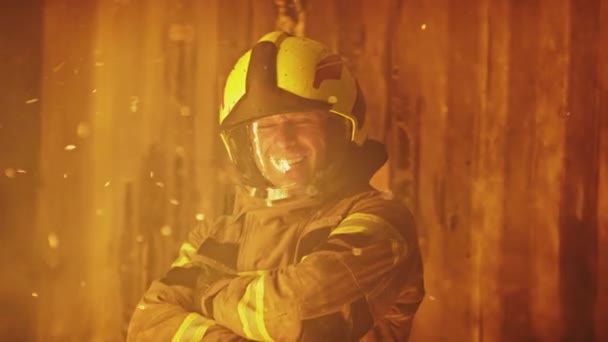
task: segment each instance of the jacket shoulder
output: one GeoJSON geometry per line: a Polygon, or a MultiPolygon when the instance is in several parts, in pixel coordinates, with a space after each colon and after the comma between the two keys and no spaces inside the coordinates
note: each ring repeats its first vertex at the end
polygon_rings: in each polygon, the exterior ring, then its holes
{"type": "Polygon", "coordinates": [[[417,239],[415,218],[410,208],[401,201],[393,198],[390,194],[374,189],[360,192],[344,198],[338,202],[333,211],[339,211],[344,218],[354,215],[372,215],[381,219],[399,231],[402,236],[407,239],[417,239]]]}

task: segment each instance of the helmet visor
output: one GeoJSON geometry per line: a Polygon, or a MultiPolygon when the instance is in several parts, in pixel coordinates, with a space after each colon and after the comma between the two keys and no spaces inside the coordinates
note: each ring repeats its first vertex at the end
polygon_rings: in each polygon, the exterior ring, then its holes
{"type": "Polygon", "coordinates": [[[329,171],[340,164],[350,140],[351,127],[348,120],[337,115],[324,112],[296,112],[267,116],[230,130],[228,136],[228,145],[235,161],[241,172],[253,186],[277,189],[292,193],[301,192],[321,184],[328,176],[329,171]]]}

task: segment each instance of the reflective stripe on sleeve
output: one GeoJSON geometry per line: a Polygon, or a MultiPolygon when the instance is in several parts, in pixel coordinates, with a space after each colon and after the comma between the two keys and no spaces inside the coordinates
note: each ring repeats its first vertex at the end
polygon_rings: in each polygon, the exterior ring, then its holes
{"type": "Polygon", "coordinates": [[[364,226],[348,225],[344,225],[346,226],[340,226],[335,229],[331,232],[330,236],[340,235],[355,234],[361,233],[365,234],[369,234],[371,230],[364,226]]]}
{"type": "Polygon", "coordinates": [[[373,235],[382,238],[386,238],[402,240],[402,236],[390,223],[380,216],[364,213],[355,213],[348,216],[331,232],[330,236],[340,235],[359,234],[373,235]]]}
{"type": "Polygon", "coordinates": [[[192,256],[196,254],[197,252],[196,248],[191,244],[187,242],[181,245],[179,252],[179,257],[172,263],[171,267],[180,267],[188,263],[192,260],[192,256]]]}
{"type": "Polygon", "coordinates": [[[189,313],[186,317],[180,326],[178,330],[172,339],[172,342],[196,342],[200,341],[206,332],[209,327],[216,323],[212,320],[208,319],[196,313],[189,313]]]}
{"type": "Polygon", "coordinates": [[[269,271],[267,270],[255,270],[251,271],[241,271],[237,272],[237,275],[240,276],[258,276],[263,275],[269,273],[269,271]]]}
{"type": "Polygon", "coordinates": [[[237,310],[246,337],[254,340],[273,341],[266,328],[264,320],[264,284],[266,277],[265,275],[261,275],[250,282],[247,287],[244,295],[239,302],[237,310]]]}
{"type": "MultiPolygon", "coordinates": [[[[364,213],[355,213],[348,216],[331,232],[329,236],[337,238],[347,243],[350,243],[357,247],[357,243],[361,241],[360,238],[364,236],[376,241],[383,240],[388,240],[391,247],[393,258],[393,265],[397,264],[407,254],[407,247],[402,236],[394,226],[382,217],[376,215],[364,213]]],[[[352,254],[359,256],[362,252],[362,248],[352,248],[352,254]]]]}

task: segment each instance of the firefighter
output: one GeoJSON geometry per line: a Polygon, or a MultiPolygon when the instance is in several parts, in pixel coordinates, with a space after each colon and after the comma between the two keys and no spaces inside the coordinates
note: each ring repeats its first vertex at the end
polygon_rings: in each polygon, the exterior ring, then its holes
{"type": "Polygon", "coordinates": [[[239,59],[227,78],[220,113],[220,132],[229,156],[239,176],[234,214],[221,217],[212,224],[199,224],[181,247],[179,256],[165,276],[151,285],[136,308],[129,325],[128,340],[199,341],[407,341],[414,315],[423,297],[422,266],[414,222],[409,209],[369,185],[369,179],[386,160],[384,145],[366,138],[364,99],[355,80],[340,57],[318,42],[280,32],[273,32],[266,35],[239,59]]]}

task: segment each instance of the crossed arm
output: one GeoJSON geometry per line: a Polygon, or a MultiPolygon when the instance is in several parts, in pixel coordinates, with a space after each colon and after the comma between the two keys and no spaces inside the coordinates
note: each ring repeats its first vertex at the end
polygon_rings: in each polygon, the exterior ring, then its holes
{"type": "MultiPolygon", "coordinates": [[[[154,282],[144,296],[133,316],[129,331],[129,341],[156,339],[179,341],[183,340],[226,341],[263,340],[292,341],[315,335],[318,325],[308,323],[320,320],[339,322],[346,332],[352,331],[353,303],[377,297],[379,302],[390,303],[396,300],[402,288],[402,278],[396,276],[409,257],[411,242],[396,230],[394,224],[374,213],[356,212],[343,220],[320,246],[298,263],[257,275],[227,275],[195,262],[197,256],[191,255],[185,264],[174,267],[163,280],[154,282]]],[[[388,313],[390,305],[383,307],[364,305],[365,317],[373,317],[365,322],[368,331],[372,328],[376,319],[388,313]]],[[[185,250],[195,251],[193,247],[182,248],[183,255],[187,254],[185,250]]]]}

